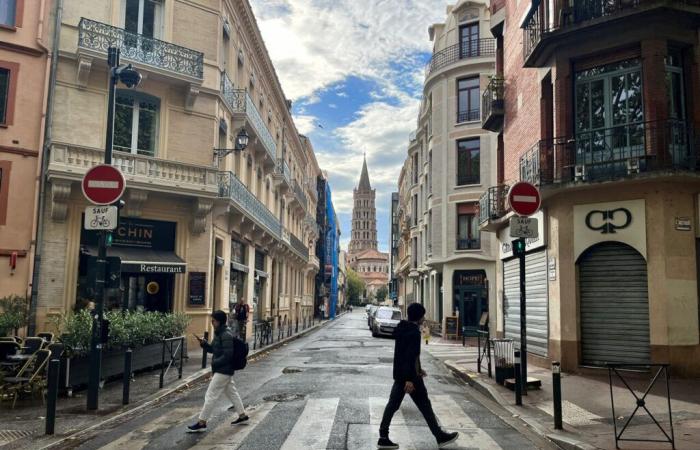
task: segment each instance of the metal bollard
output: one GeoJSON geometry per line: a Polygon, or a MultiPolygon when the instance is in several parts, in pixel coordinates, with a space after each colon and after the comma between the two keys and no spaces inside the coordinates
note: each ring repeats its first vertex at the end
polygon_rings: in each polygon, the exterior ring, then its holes
{"type": "Polygon", "coordinates": [[[515,383],[515,397],[516,405],[521,406],[522,404],[522,393],[521,370],[521,359],[520,350],[515,349],[514,354],[514,361],[515,383]]]}
{"type": "Polygon", "coordinates": [[[558,430],[563,429],[562,422],[562,408],[561,385],[561,367],[560,362],[554,361],[552,364],[553,400],[554,422],[554,428],[558,430]]]}
{"type": "MultiPolygon", "coordinates": [[[[203,348],[202,351],[203,351],[202,356],[202,364],[201,366],[204,370],[207,366],[207,350],[203,348]]],[[[204,333],[203,340],[208,341],[209,336],[209,332],[205,331],[204,333]]]]}
{"type": "Polygon", "coordinates": [[[127,349],[125,353],[124,362],[123,384],[123,388],[122,405],[129,405],[130,391],[130,384],[132,372],[132,349],[127,349]]]}
{"type": "Polygon", "coordinates": [[[57,396],[58,392],[60,360],[56,359],[53,359],[49,361],[48,376],[47,408],[45,426],[45,435],[54,435],[56,412],[57,396]]]}

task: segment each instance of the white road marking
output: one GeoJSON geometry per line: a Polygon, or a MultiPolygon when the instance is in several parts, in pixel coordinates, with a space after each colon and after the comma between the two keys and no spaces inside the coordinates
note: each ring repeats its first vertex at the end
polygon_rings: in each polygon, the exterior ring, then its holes
{"type": "Polygon", "coordinates": [[[250,408],[247,412],[250,418],[249,421],[239,425],[231,425],[230,422],[236,417],[234,413],[229,419],[224,420],[221,424],[207,434],[205,438],[192,448],[198,450],[209,450],[225,448],[231,449],[235,449],[242,445],[247,436],[263,421],[269,412],[273,409],[277,402],[266,402],[254,409],[250,408]]]}
{"type": "MultiPolygon", "coordinates": [[[[562,403],[562,417],[563,421],[573,426],[600,425],[599,420],[603,418],[571,402],[564,400],[562,403]]],[[[551,401],[538,403],[535,406],[548,414],[553,416],[553,405],[551,401]]]]}
{"type": "Polygon", "coordinates": [[[457,431],[461,434],[455,444],[455,446],[485,450],[499,450],[502,448],[484,430],[480,429],[468,415],[463,410],[456,401],[448,395],[435,395],[432,400],[433,409],[441,426],[447,431],[457,431]]]}
{"type": "Polygon", "coordinates": [[[320,450],[326,448],[332,429],[340,398],[323,398],[321,399],[309,399],[306,404],[304,410],[282,446],[280,450],[298,450],[307,449],[320,450]]]}
{"type": "MultiPolygon", "coordinates": [[[[413,440],[409,432],[406,421],[400,408],[393,416],[390,426],[390,439],[395,442],[400,443],[402,449],[417,450],[413,445],[413,440]]],[[[370,426],[372,431],[370,440],[372,445],[374,446],[379,437],[379,428],[385,407],[388,401],[388,397],[369,397],[370,419],[370,426]]],[[[410,396],[406,395],[403,401],[411,401],[410,396]]]]}
{"type": "Polygon", "coordinates": [[[151,438],[150,434],[160,432],[181,425],[183,428],[183,433],[186,426],[191,424],[192,422],[186,422],[189,417],[193,421],[197,419],[191,417],[193,412],[191,408],[176,408],[168,411],[168,414],[162,415],[134,430],[122,436],[100,448],[110,450],[136,450],[145,448],[149,443],[151,438]]]}

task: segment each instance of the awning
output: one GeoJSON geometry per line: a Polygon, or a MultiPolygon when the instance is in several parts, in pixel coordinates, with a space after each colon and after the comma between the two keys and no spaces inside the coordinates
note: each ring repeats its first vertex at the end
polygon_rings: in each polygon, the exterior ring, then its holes
{"type": "Polygon", "coordinates": [[[234,261],[231,261],[231,270],[247,273],[249,272],[249,268],[245,265],[234,261]]]}
{"type": "MultiPolygon", "coordinates": [[[[179,257],[172,251],[161,251],[148,249],[125,247],[107,247],[107,257],[119,257],[121,260],[121,272],[126,273],[185,273],[186,269],[186,262],[179,257]]],[[[91,256],[97,256],[98,252],[97,248],[92,246],[86,246],[82,249],[91,256]]]]}

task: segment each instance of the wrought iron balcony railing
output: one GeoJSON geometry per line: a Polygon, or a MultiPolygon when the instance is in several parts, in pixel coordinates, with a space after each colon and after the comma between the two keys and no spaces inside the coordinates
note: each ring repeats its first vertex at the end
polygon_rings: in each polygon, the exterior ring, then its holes
{"type": "Polygon", "coordinates": [[[307,262],[309,258],[309,251],[307,246],[299,239],[294,235],[290,233],[290,241],[292,249],[300,256],[307,262]]]}
{"type": "Polygon", "coordinates": [[[456,250],[473,250],[480,249],[480,238],[457,238],[456,245],[456,250]]]}
{"type": "Polygon", "coordinates": [[[470,58],[489,57],[495,56],[495,51],[496,47],[494,38],[481,38],[462,44],[456,44],[446,48],[434,54],[426,67],[426,78],[432,73],[442,68],[461,60],[470,58]]]}
{"type": "Polygon", "coordinates": [[[245,114],[248,121],[252,126],[256,134],[262,143],[270,158],[274,161],[276,160],[276,144],[272,134],[269,130],[266,124],[246,89],[236,89],[226,73],[222,73],[220,90],[225,102],[234,113],[245,114]]]}
{"type": "Polygon", "coordinates": [[[291,172],[287,162],[284,159],[280,158],[277,161],[276,168],[275,172],[280,175],[284,177],[285,180],[290,187],[292,185],[292,181],[291,172]]]}
{"type": "Polygon", "coordinates": [[[482,128],[496,132],[500,131],[502,127],[504,118],[504,79],[501,77],[492,77],[487,88],[482,95],[482,128]]]}
{"type": "Polygon", "coordinates": [[[315,236],[320,236],[320,233],[318,225],[315,218],[310,214],[307,211],[307,215],[305,217],[304,222],[305,224],[315,236]]]}
{"type": "Polygon", "coordinates": [[[499,185],[488,188],[487,190],[481,197],[479,203],[479,219],[481,224],[482,224],[490,220],[496,220],[504,216],[507,211],[507,197],[509,186],[507,185],[499,185]]]}
{"type": "Polygon", "coordinates": [[[109,47],[119,47],[123,59],[198,79],[203,79],[203,53],[198,51],[153,38],[134,33],[106,24],[85,18],[81,18],[79,25],[78,47],[106,54],[109,47]]]}
{"type": "Polygon", "coordinates": [[[413,130],[409,135],[409,142],[413,142],[416,141],[417,137],[417,130],[413,130]]]}
{"type": "Polygon", "coordinates": [[[580,133],[570,138],[560,138],[540,141],[520,158],[520,169],[521,179],[540,185],[574,182],[602,181],[632,177],[644,172],[675,171],[697,171],[700,167],[700,139],[687,122],[675,120],[644,122],[580,133]]]}
{"type": "Polygon", "coordinates": [[[479,109],[472,109],[474,110],[462,111],[457,111],[457,123],[479,121],[481,117],[479,109]]]}
{"type": "Polygon", "coordinates": [[[281,239],[282,233],[282,228],[280,223],[276,216],[246,188],[246,186],[231,172],[219,172],[219,197],[229,199],[236,205],[240,212],[250,216],[253,220],[266,229],[270,234],[278,239],[281,239]]]}
{"type": "Polygon", "coordinates": [[[296,180],[294,180],[293,183],[293,187],[296,199],[297,199],[304,210],[308,210],[308,200],[303,190],[296,180]]]}

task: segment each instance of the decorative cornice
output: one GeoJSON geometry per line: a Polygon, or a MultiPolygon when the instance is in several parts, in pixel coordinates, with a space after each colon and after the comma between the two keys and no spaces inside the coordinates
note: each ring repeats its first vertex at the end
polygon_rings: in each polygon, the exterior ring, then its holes
{"type": "Polygon", "coordinates": [[[36,150],[34,150],[18,147],[12,147],[0,145],[0,152],[5,153],[15,154],[23,156],[32,157],[38,157],[40,153],[36,150]]]}
{"type": "Polygon", "coordinates": [[[0,49],[8,50],[8,51],[27,54],[27,55],[39,57],[47,54],[47,52],[30,47],[5,41],[0,41],[0,49]]]}

